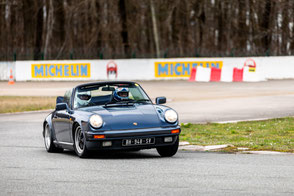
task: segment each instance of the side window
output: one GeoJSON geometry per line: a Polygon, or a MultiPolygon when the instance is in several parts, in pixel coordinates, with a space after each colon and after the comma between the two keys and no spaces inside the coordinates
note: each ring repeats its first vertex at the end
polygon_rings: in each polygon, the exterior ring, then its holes
{"type": "Polygon", "coordinates": [[[72,90],[69,90],[65,92],[64,98],[64,102],[67,103],[68,106],[71,107],[71,100],[72,90]]]}

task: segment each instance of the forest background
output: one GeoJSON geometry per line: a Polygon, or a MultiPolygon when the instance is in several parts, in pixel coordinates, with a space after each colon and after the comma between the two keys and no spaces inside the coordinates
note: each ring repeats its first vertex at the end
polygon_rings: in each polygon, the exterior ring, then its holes
{"type": "Polygon", "coordinates": [[[294,0],[288,0],[0,0],[0,61],[21,60],[67,59],[99,59],[132,58],[154,58],[159,57],[163,58],[178,57],[224,57],[247,56],[271,56],[294,55],[294,0]]]}

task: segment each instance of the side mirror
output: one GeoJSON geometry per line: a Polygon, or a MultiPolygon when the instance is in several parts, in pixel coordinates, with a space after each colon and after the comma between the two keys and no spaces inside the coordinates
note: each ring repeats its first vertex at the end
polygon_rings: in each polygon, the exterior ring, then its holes
{"type": "Polygon", "coordinates": [[[64,97],[60,96],[59,95],[56,99],[56,104],[63,103],[64,101],[64,97]]]}
{"type": "Polygon", "coordinates": [[[56,105],[55,111],[56,109],[56,111],[65,110],[68,108],[67,103],[59,103],[57,104],[56,105]]]}
{"type": "Polygon", "coordinates": [[[155,101],[157,105],[158,104],[162,104],[166,103],[166,97],[157,97],[155,101]]]}

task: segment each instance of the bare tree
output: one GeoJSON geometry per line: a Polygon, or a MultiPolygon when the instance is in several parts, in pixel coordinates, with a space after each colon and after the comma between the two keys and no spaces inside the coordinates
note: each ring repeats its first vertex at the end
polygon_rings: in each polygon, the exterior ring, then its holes
{"type": "Polygon", "coordinates": [[[75,59],[84,58],[90,59],[105,58],[114,58],[157,57],[159,52],[162,57],[187,57],[210,56],[254,56],[277,55],[294,55],[294,0],[173,0],[65,0],[61,1],[51,0],[0,0],[0,60],[27,59],[66,59],[71,58],[75,59]],[[153,12],[149,7],[153,1],[153,12]]]}

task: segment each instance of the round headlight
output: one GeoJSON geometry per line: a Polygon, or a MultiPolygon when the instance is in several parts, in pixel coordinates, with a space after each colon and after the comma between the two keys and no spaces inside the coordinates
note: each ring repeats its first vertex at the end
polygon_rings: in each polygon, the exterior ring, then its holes
{"type": "Polygon", "coordinates": [[[170,123],[174,123],[178,120],[178,116],[176,112],[173,110],[170,109],[166,111],[165,114],[165,120],[170,123]]]}
{"type": "Polygon", "coordinates": [[[100,128],[101,127],[103,123],[103,118],[102,120],[101,116],[97,115],[93,115],[91,116],[89,121],[91,126],[95,128],[100,128]]]}

